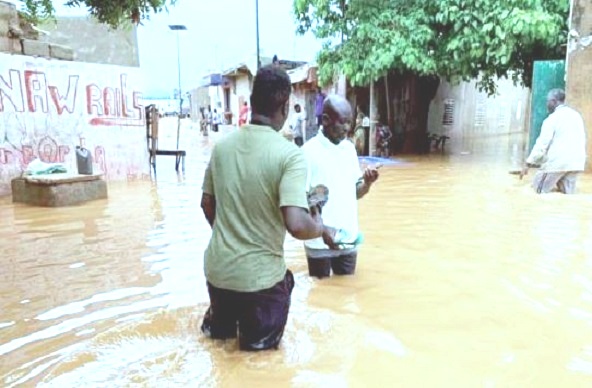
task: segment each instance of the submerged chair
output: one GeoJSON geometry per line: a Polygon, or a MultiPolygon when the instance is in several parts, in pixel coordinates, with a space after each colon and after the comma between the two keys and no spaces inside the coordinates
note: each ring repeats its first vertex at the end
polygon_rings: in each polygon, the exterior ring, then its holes
{"type": "Polygon", "coordinates": [[[179,165],[181,165],[182,171],[185,172],[185,162],[186,150],[163,150],[159,149],[158,144],[159,116],[158,110],[154,104],[152,104],[146,107],[146,119],[147,141],[147,145],[150,157],[149,160],[150,164],[154,170],[155,175],[156,173],[156,155],[175,156],[175,171],[179,172],[179,165]]]}

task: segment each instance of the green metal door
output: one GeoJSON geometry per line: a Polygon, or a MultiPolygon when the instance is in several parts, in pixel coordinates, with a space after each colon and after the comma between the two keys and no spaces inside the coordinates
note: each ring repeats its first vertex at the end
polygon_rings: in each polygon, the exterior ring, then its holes
{"type": "Polygon", "coordinates": [[[532,92],[530,112],[529,146],[528,153],[531,151],[540,133],[543,120],[548,116],[546,104],[546,98],[549,90],[556,88],[565,89],[565,60],[554,60],[552,61],[535,61],[534,65],[532,85],[532,92]]]}

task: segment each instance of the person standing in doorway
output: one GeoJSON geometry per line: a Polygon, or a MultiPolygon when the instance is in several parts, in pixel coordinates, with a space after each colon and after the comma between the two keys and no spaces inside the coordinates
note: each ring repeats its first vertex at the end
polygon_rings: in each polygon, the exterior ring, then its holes
{"type": "Polygon", "coordinates": [[[323,104],[326,97],[326,96],[322,91],[322,90],[319,86],[317,89],[317,93],[315,103],[315,114],[317,121],[317,128],[319,128],[322,126],[323,104]]]}
{"type": "Polygon", "coordinates": [[[245,101],[243,105],[240,109],[239,116],[239,120],[238,122],[240,128],[248,122],[249,111],[249,108],[247,102],[245,101]]]}
{"type": "Polygon", "coordinates": [[[300,104],[295,104],[294,106],[295,114],[293,119],[293,123],[290,127],[294,137],[294,141],[297,146],[300,147],[304,144],[304,137],[303,128],[305,120],[304,114],[302,113],[300,104]]]}
{"type": "Polygon", "coordinates": [[[334,229],[326,229],[321,238],[312,239],[305,242],[305,248],[310,276],[321,278],[330,276],[332,270],[335,275],[350,275],[355,273],[357,257],[357,246],[360,241],[357,200],[366,195],[379,176],[377,169],[369,168],[361,173],[356,151],[352,142],[344,140],[352,124],[352,110],[350,105],[342,96],[330,95],[324,100],[322,120],[322,129],[302,147],[308,162],[308,173],[307,190],[311,189],[319,184],[323,184],[328,188],[330,199],[323,208],[323,222],[334,229]]]}
{"type": "Polygon", "coordinates": [[[541,131],[521,173],[521,179],[531,167],[541,166],[534,178],[532,184],[535,191],[540,194],[556,190],[565,194],[574,194],[578,175],[584,170],[586,159],[586,133],[582,116],[574,109],[565,105],[565,92],[561,89],[552,89],[547,96],[547,108],[550,114],[543,122],[541,131]]]}
{"type": "Polygon", "coordinates": [[[204,265],[211,305],[205,314],[201,328],[206,335],[214,339],[229,339],[238,336],[240,349],[253,351],[278,348],[287,320],[294,280],[283,258],[283,246],[287,230],[294,238],[302,240],[320,237],[326,229],[315,207],[309,210],[306,190],[307,166],[303,153],[292,143],[287,141],[278,133],[288,117],[291,82],[286,72],[278,67],[271,65],[260,69],[256,75],[251,96],[252,121],[239,131],[234,131],[215,144],[205,175],[201,205],[205,216],[212,228],[212,235],[205,253],[204,265]]]}

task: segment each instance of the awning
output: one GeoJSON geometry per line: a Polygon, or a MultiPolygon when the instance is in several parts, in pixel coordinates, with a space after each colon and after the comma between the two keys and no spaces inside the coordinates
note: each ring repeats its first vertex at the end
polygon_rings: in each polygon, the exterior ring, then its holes
{"type": "Polygon", "coordinates": [[[252,74],[252,73],[247,65],[243,63],[240,64],[235,66],[222,72],[223,75],[227,77],[235,77],[239,75],[252,74]]]}
{"type": "Polygon", "coordinates": [[[228,81],[223,75],[218,73],[214,73],[203,77],[199,85],[199,87],[217,86],[226,84],[228,81]]]}

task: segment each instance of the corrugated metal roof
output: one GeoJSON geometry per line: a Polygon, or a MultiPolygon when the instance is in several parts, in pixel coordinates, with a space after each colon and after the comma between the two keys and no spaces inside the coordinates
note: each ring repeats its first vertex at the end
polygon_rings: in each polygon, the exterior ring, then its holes
{"type": "Polygon", "coordinates": [[[292,84],[300,83],[302,82],[313,83],[317,81],[317,66],[315,65],[306,64],[297,68],[288,71],[292,84]]]}

